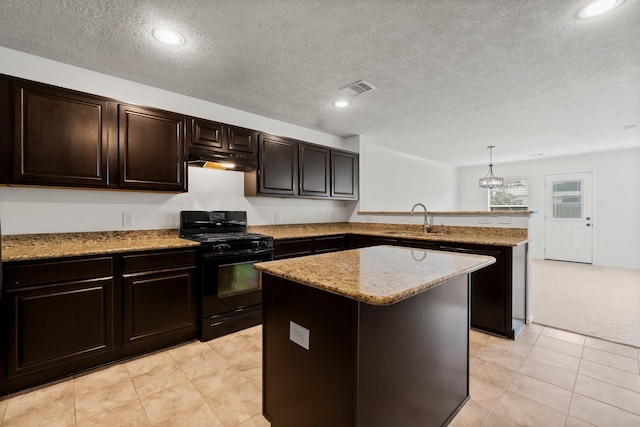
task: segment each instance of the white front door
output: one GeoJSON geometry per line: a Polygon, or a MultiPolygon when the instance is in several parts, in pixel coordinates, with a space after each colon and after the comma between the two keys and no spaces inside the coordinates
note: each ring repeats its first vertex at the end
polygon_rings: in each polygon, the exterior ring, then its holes
{"type": "Polygon", "coordinates": [[[546,175],[545,181],[545,259],[588,263],[592,263],[593,218],[592,213],[592,172],[585,173],[546,175]]]}

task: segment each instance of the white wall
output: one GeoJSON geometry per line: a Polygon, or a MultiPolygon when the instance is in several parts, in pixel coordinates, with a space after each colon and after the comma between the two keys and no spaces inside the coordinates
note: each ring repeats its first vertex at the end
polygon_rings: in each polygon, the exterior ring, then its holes
{"type": "MultiPolygon", "coordinates": [[[[184,195],[113,191],[74,190],[50,188],[22,188],[0,187],[0,216],[3,234],[116,230],[125,229],[122,225],[122,212],[134,212],[134,229],[178,228],[179,210],[198,209],[247,210],[250,225],[275,224],[275,213],[279,213],[280,223],[293,223],[347,221],[356,203],[349,202],[276,198],[245,198],[243,190],[243,173],[189,168],[189,192],[184,195]]],[[[136,104],[154,107],[259,130],[266,132],[338,148],[346,148],[345,140],[340,137],[323,133],[170,92],[0,47],[0,73],[100,95],[136,104]]],[[[347,149],[357,149],[358,144],[351,141],[347,149]]]]}
{"type": "Polygon", "coordinates": [[[366,185],[361,185],[360,204],[359,211],[409,211],[415,203],[422,203],[431,211],[450,211],[457,210],[456,203],[457,177],[456,168],[451,165],[427,160],[388,150],[375,145],[375,140],[361,136],[360,147],[360,156],[361,166],[360,182],[366,185]]]}
{"type": "MultiPolygon", "coordinates": [[[[523,162],[503,163],[494,165],[494,173],[507,179],[525,178],[529,180],[529,208],[539,213],[532,215],[529,234],[532,239],[531,248],[533,258],[544,259],[544,208],[544,185],[545,175],[562,173],[593,172],[594,180],[593,224],[594,240],[593,259],[595,265],[640,269],[640,148],[534,160],[523,162]]],[[[458,173],[458,209],[463,210],[476,210],[487,209],[487,191],[478,187],[478,179],[486,174],[487,166],[459,168],[458,173]]]]}

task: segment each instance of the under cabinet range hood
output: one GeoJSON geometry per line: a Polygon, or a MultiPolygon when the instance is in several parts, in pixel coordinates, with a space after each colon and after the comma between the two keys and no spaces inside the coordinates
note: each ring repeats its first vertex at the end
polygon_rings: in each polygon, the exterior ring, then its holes
{"type": "Polygon", "coordinates": [[[189,149],[189,165],[198,166],[208,166],[218,169],[244,171],[257,169],[257,146],[258,132],[254,130],[206,120],[194,118],[191,123],[191,135],[189,149]]]}
{"type": "Polygon", "coordinates": [[[222,170],[245,171],[257,169],[257,162],[252,159],[244,159],[236,157],[228,153],[212,154],[214,153],[202,154],[195,154],[189,153],[188,166],[208,168],[222,170]]]}

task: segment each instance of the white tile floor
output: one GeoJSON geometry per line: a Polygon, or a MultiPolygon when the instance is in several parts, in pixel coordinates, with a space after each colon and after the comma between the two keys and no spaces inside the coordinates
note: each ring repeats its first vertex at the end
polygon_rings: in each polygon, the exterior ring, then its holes
{"type": "MultiPolygon", "coordinates": [[[[0,426],[178,426],[249,427],[270,426],[261,414],[261,327],[257,327],[204,343],[196,341],[22,393],[0,399],[0,426]]],[[[451,426],[640,426],[640,349],[617,344],[534,324],[526,327],[515,342],[471,331],[471,351],[470,400],[452,422],[451,426]]]]}
{"type": "Polygon", "coordinates": [[[640,426],[640,349],[534,324],[526,327],[515,342],[472,331],[471,344],[470,400],[451,424],[457,426],[640,426]]]}

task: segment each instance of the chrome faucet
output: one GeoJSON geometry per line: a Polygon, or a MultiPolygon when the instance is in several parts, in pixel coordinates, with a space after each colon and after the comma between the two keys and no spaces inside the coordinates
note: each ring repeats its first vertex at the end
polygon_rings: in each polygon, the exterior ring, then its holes
{"type": "Polygon", "coordinates": [[[423,231],[426,233],[430,231],[430,226],[428,223],[428,216],[427,209],[424,204],[418,203],[417,203],[412,207],[411,211],[412,213],[414,212],[416,207],[421,206],[424,210],[424,220],[423,231]]]}

